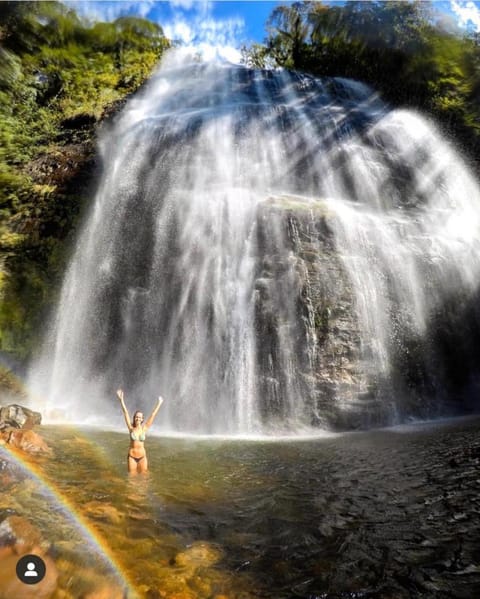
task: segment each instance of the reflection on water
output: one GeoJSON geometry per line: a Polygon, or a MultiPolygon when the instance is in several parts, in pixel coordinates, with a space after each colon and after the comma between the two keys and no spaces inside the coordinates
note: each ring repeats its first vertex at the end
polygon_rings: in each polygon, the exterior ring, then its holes
{"type": "MultiPolygon", "coordinates": [[[[480,481],[478,466],[480,457],[479,420],[470,420],[417,430],[359,433],[319,440],[276,442],[170,439],[150,437],[147,442],[150,470],[149,475],[127,476],[126,467],[127,435],[118,433],[53,427],[43,429],[45,437],[55,450],[56,458],[40,464],[46,476],[87,518],[112,551],[142,597],[160,597],[248,599],[258,597],[277,599],[329,597],[475,597],[480,591],[480,481]]],[[[48,522],[40,521],[41,526],[48,529],[48,522]]]]}

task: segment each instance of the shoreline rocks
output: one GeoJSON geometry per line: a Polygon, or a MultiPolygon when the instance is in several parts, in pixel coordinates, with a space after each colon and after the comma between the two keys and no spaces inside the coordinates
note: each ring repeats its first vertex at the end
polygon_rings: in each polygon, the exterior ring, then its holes
{"type": "Polygon", "coordinates": [[[51,454],[52,450],[43,439],[40,435],[29,429],[25,430],[21,430],[13,428],[6,428],[0,432],[0,438],[6,444],[22,450],[28,453],[37,454],[41,453],[46,454],[51,454]]]}
{"type": "Polygon", "coordinates": [[[41,424],[42,417],[40,413],[25,407],[18,404],[11,404],[6,406],[0,406],[0,445],[5,446],[11,446],[32,454],[51,454],[52,450],[40,435],[32,429],[41,424]]]}
{"type": "Polygon", "coordinates": [[[42,419],[41,414],[18,404],[12,404],[2,407],[0,405],[0,430],[3,430],[7,428],[26,429],[32,429],[35,425],[40,425],[42,419]]]}

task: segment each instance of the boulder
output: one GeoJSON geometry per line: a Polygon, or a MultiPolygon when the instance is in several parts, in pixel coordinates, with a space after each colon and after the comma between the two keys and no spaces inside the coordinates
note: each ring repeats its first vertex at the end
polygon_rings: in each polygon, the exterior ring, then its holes
{"type": "Polygon", "coordinates": [[[43,438],[32,430],[25,430],[21,429],[7,428],[0,432],[0,439],[2,439],[9,445],[30,453],[39,454],[37,453],[51,454],[51,449],[43,439],[43,438]]]}
{"type": "Polygon", "coordinates": [[[17,404],[12,404],[4,407],[0,407],[0,430],[10,427],[20,429],[31,429],[36,425],[41,424],[41,414],[24,407],[17,404]]]}

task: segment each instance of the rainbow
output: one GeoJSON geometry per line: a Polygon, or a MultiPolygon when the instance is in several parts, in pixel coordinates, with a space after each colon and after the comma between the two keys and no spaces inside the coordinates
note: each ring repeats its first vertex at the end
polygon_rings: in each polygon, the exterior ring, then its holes
{"type": "Polygon", "coordinates": [[[109,568],[121,587],[124,591],[124,596],[129,599],[138,599],[138,593],[133,590],[135,586],[133,582],[129,580],[128,575],[118,564],[110,549],[103,538],[95,531],[87,520],[58,489],[53,486],[51,482],[47,481],[38,467],[31,463],[26,461],[23,457],[16,452],[8,451],[0,446],[0,457],[5,456],[8,460],[13,461],[18,468],[31,479],[40,485],[47,498],[60,508],[61,513],[66,519],[81,535],[95,553],[109,568]]]}

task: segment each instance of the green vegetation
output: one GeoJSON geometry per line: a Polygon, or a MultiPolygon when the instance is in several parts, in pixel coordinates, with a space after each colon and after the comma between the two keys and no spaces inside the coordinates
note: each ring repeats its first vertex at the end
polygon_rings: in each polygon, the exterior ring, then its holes
{"type": "Polygon", "coordinates": [[[21,381],[16,377],[7,369],[1,366],[0,367],[0,407],[5,400],[10,401],[13,399],[21,400],[27,398],[27,393],[25,388],[21,381]]]}
{"type": "Polygon", "coordinates": [[[82,20],[71,10],[58,2],[0,2],[0,351],[25,360],[35,347],[42,323],[54,299],[81,208],[85,201],[94,164],[94,137],[96,124],[118,106],[147,79],[169,43],[158,25],[136,17],[122,17],[113,22],[90,25],[82,20]]]}
{"type": "Polygon", "coordinates": [[[411,2],[393,1],[346,2],[343,6],[335,5],[328,6],[320,2],[301,2],[275,7],[268,21],[268,37],[263,45],[255,44],[250,48],[244,48],[244,62],[256,67],[277,66],[304,71],[319,76],[336,76],[353,78],[368,83],[381,92],[384,98],[393,104],[418,108],[434,117],[446,132],[457,138],[474,159],[480,147],[480,105],[477,100],[480,89],[480,39],[478,35],[467,34],[462,37],[447,30],[430,2],[416,0],[411,2]]]}

